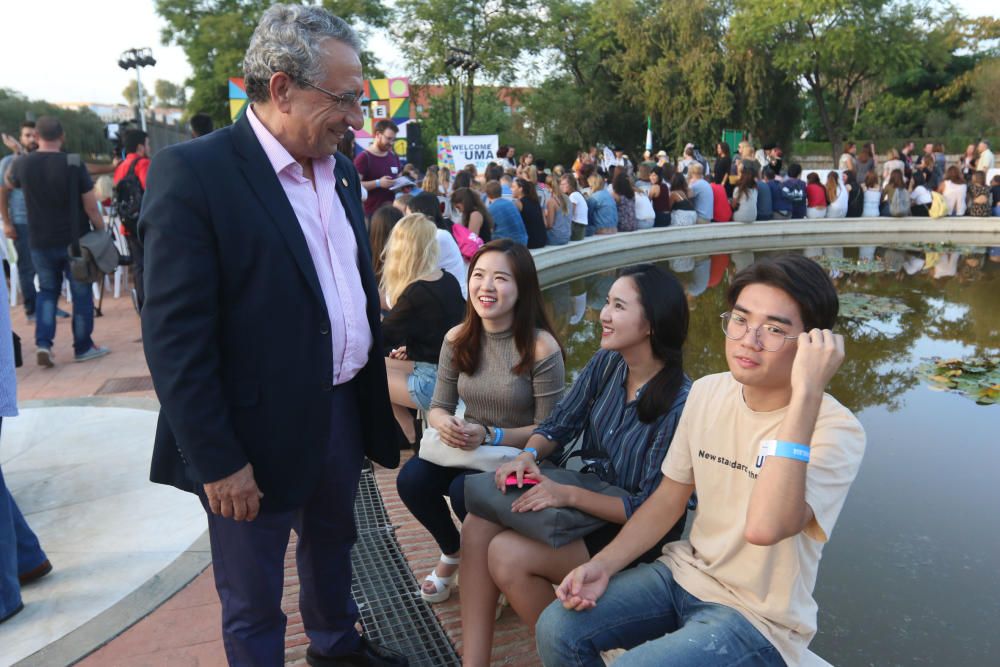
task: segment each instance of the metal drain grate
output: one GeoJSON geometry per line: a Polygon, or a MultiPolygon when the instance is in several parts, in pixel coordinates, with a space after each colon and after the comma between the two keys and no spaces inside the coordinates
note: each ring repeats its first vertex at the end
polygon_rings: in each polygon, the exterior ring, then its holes
{"type": "Polygon", "coordinates": [[[362,472],[354,508],[354,515],[356,527],[359,534],[367,531],[392,526],[387,512],[384,507],[376,479],[370,467],[366,467],[362,472]]]}
{"type": "Polygon", "coordinates": [[[355,516],[358,529],[358,540],[352,552],[353,581],[351,590],[358,605],[365,634],[375,641],[402,651],[409,659],[412,667],[459,667],[460,661],[446,634],[430,607],[418,595],[418,584],[401,551],[382,501],[373,472],[369,468],[362,472],[355,508],[355,516]]]}
{"type": "Polygon", "coordinates": [[[129,377],[113,378],[106,381],[94,394],[99,395],[115,394],[146,391],[152,391],[154,388],[152,380],[150,376],[139,376],[137,377],[129,377]]]}

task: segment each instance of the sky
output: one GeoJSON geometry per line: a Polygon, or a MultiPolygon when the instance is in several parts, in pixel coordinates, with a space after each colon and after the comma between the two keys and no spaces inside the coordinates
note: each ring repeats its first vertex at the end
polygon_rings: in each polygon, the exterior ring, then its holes
{"type": "MultiPolygon", "coordinates": [[[[192,73],[181,48],[174,46],[162,46],[160,36],[163,22],[155,13],[153,0],[49,0],[43,4],[45,14],[58,18],[44,27],[44,39],[35,31],[42,19],[38,14],[38,6],[31,2],[16,2],[4,11],[5,29],[0,41],[0,87],[13,89],[32,99],[42,99],[52,102],[124,103],[121,92],[135,75],[135,70],[124,71],[116,64],[120,54],[130,48],[150,47],[157,61],[157,65],[142,69],[143,82],[151,89],[154,81],[160,79],[180,83],[192,73]],[[28,64],[22,68],[15,65],[21,62],[28,64]]],[[[389,34],[381,33],[373,36],[368,47],[380,58],[382,69],[391,75],[406,74],[402,59],[389,34]]],[[[955,4],[969,16],[982,16],[996,13],[996,0],[956,0],[955,4]]]]}

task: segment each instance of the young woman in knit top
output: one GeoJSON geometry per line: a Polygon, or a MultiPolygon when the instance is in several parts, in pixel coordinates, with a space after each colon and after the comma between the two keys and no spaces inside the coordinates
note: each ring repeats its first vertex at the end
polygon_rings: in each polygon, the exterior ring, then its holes
{"type": "MultiPolygon", "coordinates": [[[[536,427],[546,418],[561,397],[566,383],[563,354],[543,305],[537,274],[530,252],[524,246],[507,239],[498,239],[483,246],[470,261],[466,315],[462,323],[448,331],[441,349],[437,381],[428,420],[446,445],[469,450],[491,443],[523,448],[536,427]],[[463,418],[456,415],[459,399],[466,404],[463,418]]],[[[451,507],[460,520],[465,518],[464,477],[475,470],[443,467],[414,457],[403,466],[397,478],[398,494],[414,516],[428,529],[441,549],[442,559],[420,587],[423,599],[436,603],[448,599],[454,586],[460,554],[460,536],[443,496],[449,495],[451,507]]]]}
{"type": "MultiPolygon", "coordinates": [[[[625,522],[657,488],[662,478],[661,466],[680,419],[691,382],[683,371],[682,350],[688,330],[689,312],[684,290],[674,275],[650,264],[623,269],[611,288],[600,316],[602,330],[601,347],[548,418],[533,433],[524,452],[489,475],[500,493],[505,493],[507,475],[541,481],[511,504],[512,511],[532,512],[551,507],[572,507],[608,522],[587,536],[556,549],[471,513],[464,521],[462,531],[463,556],[461,566],[462,593],[463,665],[485,667],[489,664],[497,598],[502,591],[521,619],[532,631],[541,612],[556,598],[552,586],[611,542],[625,522]],[[553,457],[580,436],[584,451],[604,451],[608,458],[600,478],[631,494],[622,498],[553,482],[538,465],[540,458],[553,457]]],[[[682,517],[658,544],[636,561],[651,562],[660,556],[664,542],[680,539],[685,524],[682,517]]]]}

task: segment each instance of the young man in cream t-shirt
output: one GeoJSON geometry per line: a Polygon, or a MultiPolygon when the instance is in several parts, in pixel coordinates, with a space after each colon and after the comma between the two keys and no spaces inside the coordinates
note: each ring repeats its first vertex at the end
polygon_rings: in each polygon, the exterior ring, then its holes
{"type": "Polygon", "coordinates": [[[537,647],[545,665],[604,665],[599,652],[617,648],[629,649],[615,663],[616,667],[645,666],[799,665],[816,630],[817,606],[812,596],[823,546],[830,535],[865,451],[865,433],[855,416],[823,391],[844,359],[843,338],[831,332],[838,310],[837,293],[823,269],[806,257],[790,255],[758,262],[735,276],[728,295],[730,310],[721,317],[730,371],[695,381],[662,469],[664,477],[659,487],[608,546],[565,578],[537,625],[537,647]],[[661,560],[617,574],[657,541],[682,514],[693,491],[698,490],[698,504],[689,539],[666,545],[661,560]]]}

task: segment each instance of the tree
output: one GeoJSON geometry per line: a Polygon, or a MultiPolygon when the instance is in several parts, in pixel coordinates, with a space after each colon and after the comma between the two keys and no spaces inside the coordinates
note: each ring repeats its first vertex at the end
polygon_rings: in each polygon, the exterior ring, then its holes
{"type": "MultiPolygon", "coordinates": [[[[242,62],[253,31],[263,11],[273,3],[263,0],[156,0],[156,12],[167,22],[161,36],[164,44],[176,44],[182,47],[193,70],[193,76],[184,83],[193,91],[187,106],[193,113],[200,112],[209,114],[218,126],[230,124],[228,78],[243,76],[242,62]]],[[[368,28],[385,27],[388,13],[380,0],[325,0],[320,4],[348,22],[362,26],[359,31],[364,35],[368,28]]],[[[373,65],[374,59],[370,52],[362,51],[361,58],[367,77],[378,77],[383,74],[373,65]]]]}
{"type": "MultiPolygon", "coordinates": [[[[859,88],[867,83],[884,81],[919,56],[930,19],[930,10],[906,0],[855,0],[848,2],[825,0],[801,0],[793,5],[784,0],[735,0],[736,10],[730,22],[731,44],[741,50],[751,50],[762,44],[773,48],[775,66],[791,83],[802,82],[811,97],[836,159],[852,117],[852,101],[859,88]]],[[[949,4],[943,8],[946,15],[953,11],[949,4]]]]}
{"type": "MultiPolygon", "coordinates": [[[[138,87],[136,79],[131,79],[121,93],[129,106],[135,107],[138,103],[138,87]]],[[[155,104],[155,97],[151,94],[148,86],[143,84],[143,103],[145,108],[152,108],[155,104]]]]}
{"type": "Polygon", "coordinates": [[[154,86],[155,96],[161,105],[170,107],[183,108],[186,106],[186,91],[183,85],[179,85],[169,81],[163,80],[157,80],[154,86]]]}
{"type": "Polygon", "coordinates": [[[457,93],[461,82],[466,133],[476,121],[476,101],[481,98],[476,94],[477,72],[481,72],[483,79],[495,84],[509,83],[515,79],[517,62],[522,54],[530,49],[535,2],[530,0],[399,0],[393,35],[407,46],[407,55],[416,76],[423,84],[444,83],[449,91],[449,113],[454,127],[458,128],[460,115],[457,93]],[[471,60],[481,63],[480,70],[464,70],[452,68],[445,64],[452,48],[462,49],[471,60]]]}
{"type": "Polygon", "coordinates": [[[609,22],[613,32],[612,39],[618,52],[610,58],[609,68],[619,78],[621,97],[651,116],[664,144],[679,151],[687,141],[707,142],[719,136],[724,123],[732,117],[734,96],[724,80],[725,59],[723,48],[726,9],[724,3],[712,0],[692,0],[682,3],[647,3],[636,0],[604,0],[595,4],[595,12],[609,22]]]}
{"type": "Polygon", "coordinates": [[[30,100],[15,90],[0,88],[0,127],[16,134],[21,123],[28,118],[36,119],[44,115],[54,116],[59,119],[63,126],[66,139],[66,149],[70,152],[80,153],[89,156],[110,154],[111,146],[104,133],[105,125],[97,115],[87,108],[76,111],[61,108],[42,100],[30,100]]]}

